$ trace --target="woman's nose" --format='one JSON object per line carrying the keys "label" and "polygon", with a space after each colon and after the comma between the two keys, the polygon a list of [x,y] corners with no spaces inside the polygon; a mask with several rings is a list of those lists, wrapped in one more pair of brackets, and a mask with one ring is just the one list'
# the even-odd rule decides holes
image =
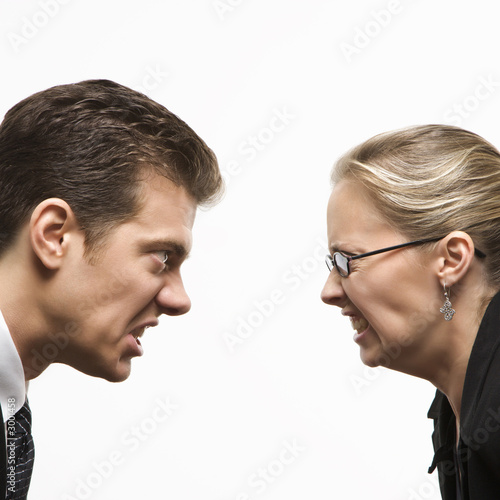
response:
{"label": "woman's nose", "polygon": [[330,273],[325,284],[321,293],[321,298],[324,303],[340,307],[344,306],[346,295],[341,283],[341,278],[335,268]]}

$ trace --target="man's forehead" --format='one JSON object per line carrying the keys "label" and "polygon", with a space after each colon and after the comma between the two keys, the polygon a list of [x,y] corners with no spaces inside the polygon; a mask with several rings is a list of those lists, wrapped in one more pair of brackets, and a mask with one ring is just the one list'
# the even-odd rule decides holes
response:
{"label": "man's forehead", "polygon": [[196,213],[197,208],[197,204],[194,198],[183,188],[175,185],[166,180],[164,181],[168,183],[164,190],[149,188],[144,189],[142,198],[141,207],[136,217],[140,219],[157,221],[166,224],[174,224],[180,222],[192,227]]}

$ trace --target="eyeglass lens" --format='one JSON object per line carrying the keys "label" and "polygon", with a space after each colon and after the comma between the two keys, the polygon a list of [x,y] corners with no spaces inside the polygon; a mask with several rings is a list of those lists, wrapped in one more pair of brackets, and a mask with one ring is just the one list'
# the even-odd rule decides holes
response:
{"label": "eyeglass lens", "polygon": [[346,257],[339,253],[335,253],[333,258],[334,258],[335,263],[339,272],[342,276],[347,276],[349,273],[348,263],[348,259]]}
{"label": "eyeglass lens", "polygon": [[349,274],[348,263],[348,259],[340,253],[335,253],[333,257],[328,254],[325,259],[327,267],[330,272],[336,267],[340,275],[345,277]]}
{"label": "eyeglass lens", "polygon": [[332,258],[330,255],[326,255],[325,260],[327,267],[330,273],[334,268],[334,263]]}

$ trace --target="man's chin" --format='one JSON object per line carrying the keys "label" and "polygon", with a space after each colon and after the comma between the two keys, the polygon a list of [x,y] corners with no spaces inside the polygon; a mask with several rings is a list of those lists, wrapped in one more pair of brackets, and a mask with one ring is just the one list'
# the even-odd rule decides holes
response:
{"label": "man's chin", "polygon": [[107,375],[97,376],[104,379],[110,382],[117,383],[122,382],[129,378],[130,374],[130,369],[126,374],[122,373],[115,373]]}
{"label": "man's chin", "polygon": [[103,375],[96,375],[110,382],[119,383],[117,382],[122,382],[129,378],[131,371],[131,361],[129,360],[126,362],[121,360],[116,367],[116,369],[102,374]]}
{"label": "man's chin", "polygon": [[119,360],[117,364],[113,368],[111,364],[107,365],[91,366],[74,366],[72,367],[83,373],[90,376],[103,379],[115,383],[125,381],[130,376],[131,370],[131,360]]}

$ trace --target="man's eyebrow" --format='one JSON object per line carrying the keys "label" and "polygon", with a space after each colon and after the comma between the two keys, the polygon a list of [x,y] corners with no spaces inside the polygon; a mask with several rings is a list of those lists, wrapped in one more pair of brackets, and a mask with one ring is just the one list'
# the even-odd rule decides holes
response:
{"label": "man's eyebrow", "polygon": [[171,250],[179,258],[187,259],[189,257],[189,253],[185,246],[177,241],[176,240],[160,238],[156,238],[148,241],[148,246],[153,246],[156,248],[160,248],[166,250]]}

